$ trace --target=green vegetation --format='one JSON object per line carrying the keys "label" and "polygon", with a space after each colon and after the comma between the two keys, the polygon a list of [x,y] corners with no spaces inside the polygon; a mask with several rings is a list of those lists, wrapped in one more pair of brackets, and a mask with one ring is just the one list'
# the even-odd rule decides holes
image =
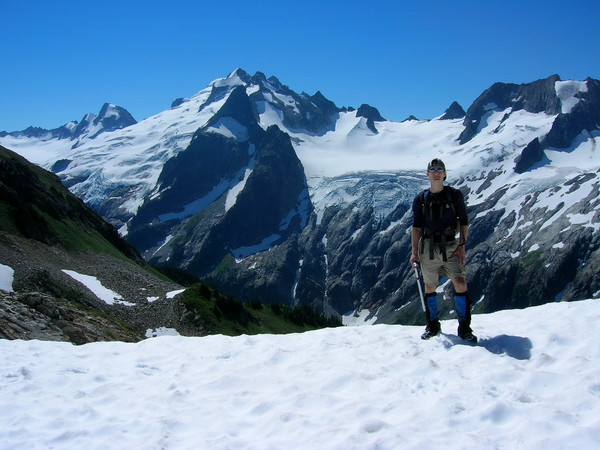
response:
{"label": "green vegetation", "polygon": [[121,238],[113,227],[103,220],[63,186],[57,176],[30,163],[15,153],[0,147],[0,230],[18,236],[52,246],[58,245],[67,250],[109,254],[123,260],[131,260],[139,265],[143,265],[143,261],[135,249]]}
{"label": "green vegetation", "polygon": [[231,269],[235,267],[235,260],[233,256],[229,253],[224,257],[215,270],[215,275],[222,277],[227,277]]}
{"label": "green vegetation", "polygon": [[[4,202],[0,201],[0,229],[7,232],[11,234],[16,234],[18,231],[15,225],[13,217],[14,216],[13,209]],[[0,190],[4,187],[0,182]]]}
{"label": "green vegetation", "polygon": [[274,304],[264,307],[259,300],[253,300],[247,304],[234,299],[203,283],[196,283],[185,291],[181,298],[186,308],[196,314],[193,320],[195,325],[202,328],[209,334],[221,334],[233,336],[243,334],[261,334],[266,333],[275,334],[296,333],[326,327],[342,326],[340,319],[327,318],[310,307],[305,305],[293,307],[278,304]]}
{"label": "green vegetation", "polygon": [[178,268],[169,266],[162,264],[151,264],[150,267],[161,279],[165,279],[176,283],[186,287],[192,286],[194,284],[200,282],[200,278],[197,276],[183,269]]}

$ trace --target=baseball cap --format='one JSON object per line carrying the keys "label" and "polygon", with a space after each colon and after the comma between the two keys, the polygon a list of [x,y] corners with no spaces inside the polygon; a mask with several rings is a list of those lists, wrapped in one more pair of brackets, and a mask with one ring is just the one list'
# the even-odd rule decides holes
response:
{"label": "baseball cap", "polygon": [[441,159],[435,158],[428,164],[427,170],[431,169],[433,167],[441,167],[445,172],[446,170],[446,169],[445,165]]}

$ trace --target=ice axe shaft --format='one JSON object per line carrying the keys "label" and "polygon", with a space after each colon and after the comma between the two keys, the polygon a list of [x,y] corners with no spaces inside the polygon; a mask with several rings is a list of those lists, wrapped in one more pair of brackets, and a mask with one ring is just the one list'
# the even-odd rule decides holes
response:
{"label": "ice axe shaft", "polygon": [[412,264],[415,272],[421,303],[423,311],[426,312],[426,307],[422,288],[421,284],[421,280],[419,272],[419,267],[417,263],[416,262]]}

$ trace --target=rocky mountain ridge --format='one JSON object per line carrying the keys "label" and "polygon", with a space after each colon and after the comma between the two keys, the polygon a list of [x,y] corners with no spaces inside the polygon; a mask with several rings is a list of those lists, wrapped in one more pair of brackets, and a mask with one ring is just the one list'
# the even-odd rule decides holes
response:
{"label": "rocky mountain ridge", "polygon": [[[147,330],[172,324],[183,314],[184,310],[174,311],[178,306],[167,299],[167,293],[179,290],[180,286],[151,274],[138,252],[118,235],[115,229],[103,220],[61,185],[58,177],[30,163],[20,156],[0,146],[0,268],[3,275],[8,268],[12,271],[10,289],[0,288],[0,337],[14,339],[37,339],[67,341],[80,344],[102,340],[140,341]],[[123,294],[126,299],[110,305],[100,299],[84,285],[73,278],[67,272],[84,274],[102,280],[103,286]]]}

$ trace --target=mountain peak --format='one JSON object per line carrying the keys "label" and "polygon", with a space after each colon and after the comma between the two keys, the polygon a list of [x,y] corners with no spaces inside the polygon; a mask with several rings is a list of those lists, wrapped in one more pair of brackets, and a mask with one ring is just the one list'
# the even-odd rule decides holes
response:
{"label": "mountain peak", "polygon": [[240,68],[236,68],[227,78],[232,78],[236,77],[247,83],[250,78],[250,76],[247,72]]}
{"label": "mountain peak", "polygon": [[98,115],[90,113],[86,114],[78,125],[74,128],[71,138],[76,139],[85,136],[93,138],[104,132],[113,131],[124,128],[137,123],[137,122],[127,110],[119,106],[109,103],[105,103],[100,110]]}
{"label": "mountain peak", "polygon": [[94,124],[102,123],[103,131],[112,131],[138,123],[127,110],[119,106],[109,103],[105,103],[102,107],[98,115],[94,120]]}
{"label": "mountain peak", "polygon": [[367,104],[362,104],[357,111],[357,117],[363,117],[368,119],[372,119],[374,121],[386,121],[386,119],[382,117],[377,108],[371,106]]}
{"label": "mountain peak", "polygon": [[416,117],[417,116],[411,115],[410,116],[403,120],[402,123],[408,122],[411,121],[416,121],[420,120]]}
{"label": "mountain peak", "polygon": [[247,85],[251,78],[243,69],[238,68],[224,78],[220,78],[216,80],[211,83],[213,90],[220,90],[221,88],[225,88],[234,87],[240,85]]}
{"label": "mountain peak", "polygon": [[263,72],[257,71],[251,78],[249,82],[251,84],[261,84],[265,83],[267,79],[265,74]]}
{"label": "mountain peak", "polygon": [[440,118],[440,120],[448,120],[464,118],[466,113],[462,107],[458,102],[454,101],[450,106]]}
{"label": "mountain peak", "polygon": [[236,86],[231,92],[223,105],[219,110],[207,123],[207,127],[214,127],[228,120],[228,118],[233,119],[239,124],[243,126],[246,131],[241,134],[245,137],[238,136],[238,139],[243,140],[249,138],[253,140],[256,139],[256,136],[262,134],[258,125],[256,117],[244,86]]}

